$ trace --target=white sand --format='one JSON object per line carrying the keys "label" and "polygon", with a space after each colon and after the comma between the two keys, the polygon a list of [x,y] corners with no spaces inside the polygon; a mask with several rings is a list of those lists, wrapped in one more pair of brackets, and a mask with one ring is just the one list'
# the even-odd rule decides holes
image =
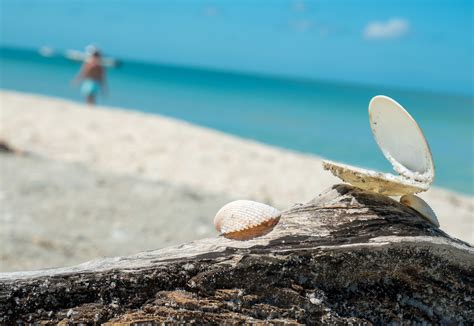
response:
{"label": "white sand", "polygon": [[184,243],[192,239],[216,236],[216,232],[209,220],[221,206],[228,202],[229,198],[183,187],[179,187],[163,182],[152,181],[131,176],[120,175],[89,169],[84,165],[51,160],[34,155],[15,155],[0,153],[1,174],[0,195],[0,271],[28,270],[77,264],[102,256],[117,256],[131,254],[146,250]]}
{"label": "white sand", "polygon": [[[189,124],[185,122],[159,116],[103,107],[92,109],[77,103],[44,97],[0,91],[1,113],[0,137],[17,148],[41,155],[49,159],[65,162],[81,163],[94,170],[108,173],[138,177],[148,180],[157,180],[179,187],[185,187],[207,193],[218,194],[230,199],[252,199],[269,203],[281,209],[291,207],[294,203],[307,201],[330,186],[341,181],[322,169],[320,157],[302,154],[265,145]],[[474,229],[472,221],[474,209],[474,198],[436,187],[421,195],[434,209],[438,215],[442,229],[451,235],[474,244]],[[209,216],[210,224],[214,216]]]}

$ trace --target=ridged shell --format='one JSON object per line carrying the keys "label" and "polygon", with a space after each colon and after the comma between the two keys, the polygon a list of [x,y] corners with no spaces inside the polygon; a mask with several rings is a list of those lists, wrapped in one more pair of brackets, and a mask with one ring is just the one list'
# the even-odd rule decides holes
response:
{"label": "ridged shell", "polygon": [[400,202],[404,205],[410,207],[416,211],[424,218],[434,226],[439,227],[440,225],[436,215],[432,209],[424,200],[417,196],[413,195],[405,195],[400,198]]}
{"label": "ridged shell", "polygon": [[270,232],[278,222],[281,215],[280,211],[273,207],[262,203],[248,200],[238,200],[229,203],[222,207],[217,213],[214,219],[214,224],[217,230],[226,237],[229,238],[239,240],[247,240]]}
{"label": "ridged shell", "polygon": [[391,98],[379,95],[374,97],[369,104],[369,118],[374,137],[378,145],[387,159],[399,175],[374,171],[330,161],[323,161],[323,167],[342,180],[362,189],[390,196],[398,196],[416,193],[428,190],[434,178],[434,164],[429,146],[418,124],[403,107]]}

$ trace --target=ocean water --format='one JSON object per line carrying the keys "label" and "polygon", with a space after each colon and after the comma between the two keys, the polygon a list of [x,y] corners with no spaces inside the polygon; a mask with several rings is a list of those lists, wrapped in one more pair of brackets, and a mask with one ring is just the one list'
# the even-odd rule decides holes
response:
{"label": "ocean water", "polygon": [[[126,61],[120,68],[108,70],[110,94],[99,100],[101,104],[173,117],[242,137],[300,152],[313,153],[330,159],[384,171],[391,172],[391,167],[377,147],[369,126],[367,108],[369,100],[374,96],[380,94],[391,96],[403,105],[417,121],[423,130],[430,144],[436,165],[436,185],[474,195],[474,97],[470,96],[431,93],[408,90],[320,81],[291,79],[267,76],[249,75],[230,72]],[[82,101],[78,89],[71,86],[70,81],[78,71],[79,64],[60,57],[46,58],[33,51],[10,48],[0,48],[0,88],[4,89],[35,93],[78,101]]]}

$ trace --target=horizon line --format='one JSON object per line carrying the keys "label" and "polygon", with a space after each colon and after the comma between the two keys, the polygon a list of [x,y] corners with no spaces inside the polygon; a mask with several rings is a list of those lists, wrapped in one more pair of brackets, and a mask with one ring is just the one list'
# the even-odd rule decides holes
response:
{"label": "horizon line", "polygon": [[[322,83],[340,85],[345,85],[360,88],[380,88],[382,92],[387,89],[397,91],[428,94],[438,96],[446,96],[474,98],[474,87],[470,91],[454,91],[426,88],[407,87],[396,85],[389,85],[385,84],[379,85],[368,83],[351,81],[340,79],[338,80],[334,79],[314,78],[292,74],[267,73],[247,70],[228,69],[203,65],[193,65],[162,61],[155,61],[139,59],[128,57],[115,56],[106,53],[105,56],[109,56],[121,62],[121,66],[127,63],[135,65],[146,65],[179,70],[191,70],[213,74],[232,75],[239,77],[258,79],[274,80],[303,83]],[[0,59],[4,50],[10,51],[27,52],[34,54],[41,58],[48,58],[38,53],[41,48],[28,47],[5,44],[0,44]],[[66,51],[77,49],[61,49],[57,50],[53,48],[56,52],[50,58],[69,60],[62,55]],[[114,69],[122,69],[120,66]]]}

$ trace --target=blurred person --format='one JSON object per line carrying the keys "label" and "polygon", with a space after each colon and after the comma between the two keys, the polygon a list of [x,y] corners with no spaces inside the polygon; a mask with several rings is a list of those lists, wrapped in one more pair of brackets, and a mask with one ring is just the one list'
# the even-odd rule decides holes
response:
{"label": "blurred person", "polygon": [[93,105],[96,103],[96,98],[99,92],[106,93],[106,73],[104,65],[102,63],[102,58],[100,50],[93,46],[88,46],[86,49],[86,57],[79,72],[74,81],[76,83],[81,83],[81,92],[88,104]]}

